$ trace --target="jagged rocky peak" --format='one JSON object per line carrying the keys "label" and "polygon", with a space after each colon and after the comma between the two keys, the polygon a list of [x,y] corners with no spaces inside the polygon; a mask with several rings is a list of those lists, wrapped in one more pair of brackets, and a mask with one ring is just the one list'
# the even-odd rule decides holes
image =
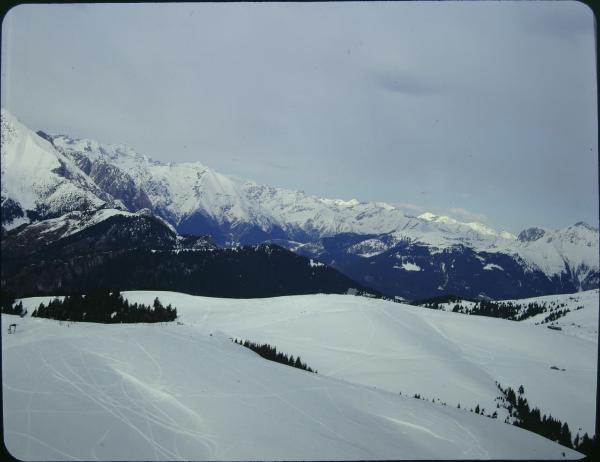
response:
{"label": "jagged rocky peak", "polygon": [[599,231],[598,228],[597,228],[582,221],[580,221],[574,224],[575,227],[585,228],[586,229],[593,232],[597,232]]}
{"label": "jagged rocky peak", "polygon": [[518,240],[522,242],[532,242],[537,240],[541,238],[546,234],[545,230],[537,227],[532,227],[524,230],[520,232],[518,236]]}
{"label": "jagged rocky peak", "polygon": [[115,200],[95,185],[91,179],[70,159],[60,153],[48,139],[29,129],[7,110],[2,107],[1,114],[1,190],[3,209],[3,218],[2,225],[6,228],[12,228],[27,222],[53,217],[57,217],[74,210],[94,209],[106,204],[115,205]]}
{"label": "jagged rocky peak", "polygon": [[53,138],[52,136],[48,134],[41,130],[38,130],[36,133],[37,135],[54,145]]}

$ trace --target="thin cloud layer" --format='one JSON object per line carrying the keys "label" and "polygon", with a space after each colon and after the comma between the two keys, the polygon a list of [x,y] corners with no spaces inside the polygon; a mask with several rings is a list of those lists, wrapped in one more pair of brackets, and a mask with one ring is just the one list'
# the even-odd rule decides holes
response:
{"label": "thin cloud layer", "polygon": [[161,4],[20,5],[9,12],[2,27],[2,103],[33,129],[132,145],[138,151],[164,161],[199,161],[224,173],[322,196],[417,204],[425,210],[463,209],[488,218],[488,224],[516,232],[527,226],[561,227],[582,220],[597,225],[598,195],[596,87],[593,15],[584,4],[568,2],[456,2]]}

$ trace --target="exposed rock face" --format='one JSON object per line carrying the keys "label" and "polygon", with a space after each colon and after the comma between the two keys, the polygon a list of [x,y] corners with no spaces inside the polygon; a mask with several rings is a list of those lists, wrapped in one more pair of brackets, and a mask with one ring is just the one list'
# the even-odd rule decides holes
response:
{"label": "exposed rock face", "polygon": [[70,153],[70,155],[81,170],[87,174],[101,190],[118,200],[120,200],[127,209],[134,212],[144,208],[151,208],[152,204],[145,192],[136,185],[131,176],[122,170],[102,160],[91,160],[82,153]]}
{"label": "exposed rock face", "polygon": [[537,240],[541,238],[545,235],[545,232],[542,228],[533,227],[524,230],[520,232],[518,236],[518,240],[522,242],[532,242]]}

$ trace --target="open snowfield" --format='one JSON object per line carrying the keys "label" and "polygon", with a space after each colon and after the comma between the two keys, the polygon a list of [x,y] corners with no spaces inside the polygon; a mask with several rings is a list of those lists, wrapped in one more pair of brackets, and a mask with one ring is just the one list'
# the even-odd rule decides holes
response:
{"label": "open snowfield", "polygon": [[[550,324],[560,327],[564,333],[595,342],[598,338],[599,298],[599,289],[572,294],[551,295],[524,299],[499,301],[499,303],[512,303],[524,306],[530,303],[545,304],[549,311],[526,319],[520,322],[535,324],[542,328],[546,328]],[[552,311],[569,309],[571,311],[564,316],[550,323],[540,324]],[[439,303],[439,309],[451,312],[457,302]],[[463,300],[459,304],[468,309],[472,308],[476,303]]]}
{"label": "open snowfield", "polygon": [[[554,326],[561,327],[563,333],[576,336],[596,342],[598,339],[599,291],[597,289],[574,294],[547,296],[530,299],[525,299],[518,301],[524,304],[534,300],[540,303],[546,302],[549,306],[553,301],[555,306],[564,305],[563,307],[554,309],[570,309],[569,313],[550,323]],[[525,323],[540,323],[549,313],[542,313],[522,321]],[[548,324],[538,324],[538,327],[546,328]]]}
{"label": "open snowfield", "polygon": [[[168,292],[137,292],[125,292],[128,300],[149,303],[156,297],[177,307],[181,323],[126,325],[75,323],[2,315],[2,351],[5,443],[12,455],[23,460],[169,460],[314,459],[577,458],[579,454],[534,434],[498,421],[463,410],[478,403],[491,413],[495,409],[494,399],[499,393],[493,381],[515,388],[523,383],[529,402],[568,422],[574,435],[579,428],[593,434],[597,343],[562,332],[522,323],[444,312],[352,296],[319,295],[247,300],[215,299]],[[268,361],[229,340],[229,336],[270,343],[285,353],[298,356],[320,374],[313,374]],[[413,392],[443,400],[448,406],[410,398]],[[6,324],[18,323],[15,335],[6,335]],[[40,298],[23,301],[32,313]],[[549,369],[554,365],[566,371]]]}
{"label": "open snowfield", "polygon": [[[300,355],[303,361],[321,374],[398,393],[413,395],[417,393],[444,401],[449,405],[473,408],[478,404],[491,413],[496,409],[494,399],[499,395],[495,382],[517,389],[521,383],[531,404],[568,423],[574,435],[581,426],[583,432],[594,433],[596,384],[597,340],[585,339],[541,326],[499,319],[450,313],[359,297],[332,295],[316,295],[247,300],[236,300],[198,297],[166,292],[138,292],[125,292],[130,300],[150,304],[157,295],[163,301],[177,307],[181,322],[203,329],[221,330],[230,336],[268,343],[289,354]],[[583,312],[589,312],[588,321],[597,327],[598,303],[589,297],[590,305]],[[557,372],[552,366],[567,370]],[[505,418],[499,409],[500,419]]]}

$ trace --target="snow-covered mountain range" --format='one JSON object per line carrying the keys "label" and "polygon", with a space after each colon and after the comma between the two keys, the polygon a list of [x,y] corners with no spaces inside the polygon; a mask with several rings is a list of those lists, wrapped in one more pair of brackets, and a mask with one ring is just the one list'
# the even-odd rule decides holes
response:
{"label": "snow-covered mountain range", "polygon": [[[462,223],[451,218],[428,213],[412,217],[390,204],[321,198],[301,192],[267,186],[221,174],[198,162],[174,164],[155,161],[124,145],[107,145],[91,140],[74,139],[64,135],[53,136],[27,128],[6,110],[2,108],[2,227],[7,230],[28,222],[58,217],[70,212],[93,208],[115,208],[132,212],[147,208],[170,224],[180,233],[208,235],[219,245],[252,244],[270,241],[333,266],[364,284],[390,295],[412,298],[462,290],[458,295],[503,298],[592,289],[599,284],[598,229],[583,222],[557,231],[530,227],[515,236],[505,231],[497,231],[479,223]],[[499,293],[488,282],[499,278],[506,280]],[[422,285],[426,281],[424,292],[412,290],[409,286]]]}

